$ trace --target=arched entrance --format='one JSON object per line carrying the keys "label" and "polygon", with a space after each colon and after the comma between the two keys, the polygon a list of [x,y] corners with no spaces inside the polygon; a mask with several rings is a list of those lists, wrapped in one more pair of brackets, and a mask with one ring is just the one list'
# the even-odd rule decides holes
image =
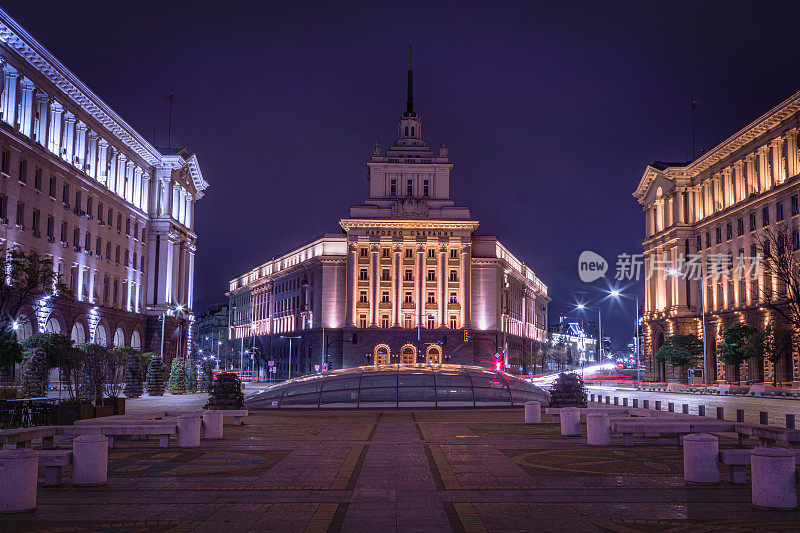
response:
{"label": "arched entrance", "polygon": [[125,344],[125,336],[123,331],[121,327],[118,327],[115,332],[114,336],[113,345],[116,348],[122,348]]}
{"label": "arched entrance", "polygon": [[96,326],[94,339],[94,343],[103,346],[108,346],[108,334],[106,328],[104,324],[101,323]]}
{"label": "arched entrance", "polygon": [[30,320],[26,317],[22,316],[16,320],[13,324],[13,329],[16,333],[17,341],[21,343],[22,342],[27,339],[33,334],[32,327]]}
{"label": "arched entrance", "polygon": [[55,317],[51,316],[47,321],[44,329],[45,333],[54,333],[58,334],[61,333],[61,326],[59,322]]}
{"label": "arched entrance", "polygon": [[429,364],[441,364],[442,360],[442,352],[440,347],[436,345],[429,345],[426,352],[426,362]]}
{"label": "arched entrance", "polygon": [[86,343],[86,338],[85,331],[82,324],[76,321],[72,328],[71,335],[71,339],[75,345],[82,345]]}
{"label": "arched entrance", "polygon": [[381,344],[375,347],[374,352],[374,365],[380,365],[389,364],[390,360],[390,350],[388,346],[389,345]]}
{"label": "arched entrance", "polygon": [[409,344],[405,344],[401,349],[400,359],[400,363],[405,364],[411,364],[416,363],[416,359],[417,351],[415,346]]}
{"label": "arched entrance", "polygon": [[666,366],[665,362],[661,361],[655,359],[655,356],[663,345],[665,341],[664,335],[662,331],[659,331],[656,336],[656,341],[654,347],[653,353],[655,370],[655,380],[658,382],[662,382],[666,381]]}
{"label": "arched entrance", "polygon": [[139,333],[138,330],[134,330],[131,337],[131,341],[130,346],[133,348],[138,350],[141,349],[141,338]]}

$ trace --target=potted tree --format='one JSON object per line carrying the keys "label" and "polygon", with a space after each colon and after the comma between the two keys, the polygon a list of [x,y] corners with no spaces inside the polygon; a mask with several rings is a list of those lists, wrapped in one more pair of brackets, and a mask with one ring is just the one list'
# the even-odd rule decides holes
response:
{"label": "potted tree", "polygon": [[170,393],[176,395],[186,393],[186,370],[185,361],[179,357],[175,357],[172,362],[171,370],[168,387]]}
{"label": "potted tree", "polygon": [[88,400],[86,365],[86,351],[71,346],[70,340],[70,346],[57,354],[57,366],[61,369],[63,380],[66,384],[68,397],[60,402],[56,409],[56,421],[58,425],[71,425],[77,420],[94,417],[94,408]]}
{"label": "potted tree", "polygon": [[[105,366],[105,374],[106,378],[105,387],[105,395],[101,400],[101,405],[112,407],[114,415],[125,414],[125,399],[122,395],[123,388],[125,383],[124,379],[124,369],[129,351],[137,352],[132,348],[128,347],[118,348],[106,349]],[[138,358],[138,354],[134,354]]]}
{"label": "potted tree", "polygon": [[737,322],[726,328],[723,334],[723,342],[717,346],[717,353],[720,359],[724,362],[735,367],[736,371],[736,381],[740,381],[740,365],[745,361],[751,358],[758,356],[761,349],[762,341],[762,336],[761,332],[758,328]]}
{"label": "potted tree", "polygon": [[126,352],[125,367],[125,385],[124,392],[126,398],[137,398],[141,396],[143,391],[143,376],[141,359],[142,355],[139,351],[129,347],[123,348]]}
{"label": "potted tree", "polygon": [[165,369],[164,364],[160,357],[154,354],[149,359],[146,382],[146,389],[149,396],[163,396],[165,388],[165,382],[164,377]]}

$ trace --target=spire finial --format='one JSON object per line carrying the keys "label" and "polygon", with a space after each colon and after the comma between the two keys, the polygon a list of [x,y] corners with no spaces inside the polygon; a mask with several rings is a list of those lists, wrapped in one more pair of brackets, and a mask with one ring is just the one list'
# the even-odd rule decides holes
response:
{"label": "spire finial", "polygon": [[412,46],[413,45],[409,44],[409,67],[408,71],[407,92],[407,106],[405,114],[407,116],[415,116],[413,105],[413,80],[412,57]]}

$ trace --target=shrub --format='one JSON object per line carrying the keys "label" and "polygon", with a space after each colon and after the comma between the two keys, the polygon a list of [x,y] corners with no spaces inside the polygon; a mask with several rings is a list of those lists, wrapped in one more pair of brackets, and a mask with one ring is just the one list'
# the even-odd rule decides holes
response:
{"label": "shrub", "polygon": [[0,386],[0,399],[15,399],[19,398],[20,393],[18,388],[14,386]]}
{"label": "shrub", "polygon": [[161,396],[164,394],[165,386],[164,375],[165,371],[164,364],[160,357],[154,356],[149,358],[146,383],[146,387],[148,395],[153,396]]}
{"label": "shrub", "polygon": [[24,397],[32,398],[35,397],[43,397],[46,393],[46,389],[49,367],[43,349],[38,347],[28,351],[23,360],[22,367],[22,393]]}
{"label": "shrub", "polygon": [[184,394],[186,391],[186,373],[185,360],[179,357],[175,357],[172,362],[171,370],[168,387],[169,391],[173,394]]}
{"label": "shrub", "polygon": [[550,407],[586,407],[587,403],[587,395],[583,380],[577,373],[561,373],[553,384],[550,390]]}
{"label": "shrub", "polygon": [[205,360],[202,364],[201,370],[201,374],[199,386],[199,390],[202,392],[210,392],[211,390],[213,379],[213,367],[211,361]]}
{"label": "shrub", "polygon": [[124,391],[127,398],[137,398],[141,396],[143,391],[143,375],[141,361],[141,355],[137,350],[133,350],[128,353],[125,368],[125,387]]}
{"label": "shrub", "polygon": [[209,400],[204,407],[206,409],[241,409],[244,405],[243,403],[244,399],[241,387],[241,381],[234,373],[219,373],[212,382]]}
{"label": "shrub", "polygon": [[188,359],[185,363],[185,377],[186,375],[185,386],[187,393],[193,393],[197,392],[198,385],[197,376],[197,365],[193,359]]}

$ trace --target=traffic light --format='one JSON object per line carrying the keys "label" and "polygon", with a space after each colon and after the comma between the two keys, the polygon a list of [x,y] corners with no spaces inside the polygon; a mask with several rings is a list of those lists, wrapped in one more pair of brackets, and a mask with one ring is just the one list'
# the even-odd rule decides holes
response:
{"label": "traffic light", "polygon": [[469,330],[467,330],[465,329],[463,333],[464,337],[464,342],[468,342],[469,340]]}

